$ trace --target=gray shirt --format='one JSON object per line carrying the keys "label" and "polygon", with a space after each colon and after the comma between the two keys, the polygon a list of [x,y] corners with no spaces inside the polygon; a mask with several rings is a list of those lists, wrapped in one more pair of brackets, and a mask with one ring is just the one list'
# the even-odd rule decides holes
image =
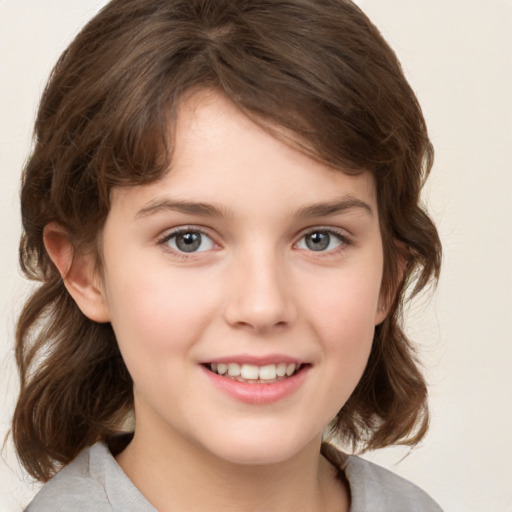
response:
{"label": "gray shirt", "polygon": [[[25,512],[156,512],[154,508],[133,484],[117,463],[106,445],[102,443],[98,443],[81,452],[78,457],[65,467],[42,488],[28,507]],[[330,447],[324,448],[323,453],[338,469],[341,478],[346,478],[350,488],[351,498],[350,512],[442,512],[441,508],[425,493],[415,485],[383,468],[355,456],[346,455]]]}

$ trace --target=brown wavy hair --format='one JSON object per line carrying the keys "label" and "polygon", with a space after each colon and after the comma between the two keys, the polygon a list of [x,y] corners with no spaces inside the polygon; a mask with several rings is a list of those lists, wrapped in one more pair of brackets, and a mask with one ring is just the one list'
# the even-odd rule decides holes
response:
{"label": "brown wavy hair", "polygon": [[43,227],[53,221],[65,227],[77,252],[93,246],[109,212],[111,188],[149,183],[165,175],[171,158],[177,104],[184,93],[195,88],[217,88],[248,116],[276,136],[293,135],[286,141],[319,160],[350,174],[369,170],[376,180],[384,256],[383,289],[390,309],[387,319],[376,328],[371,354],[363,377],[331,427],[331,434],[364,450],[398,443],[413,445],[421,439],[428,428],[427,390],[412,345],[400,327],[403,302],[439,276],[441,253],[437,230],[420,204],[420,192],[434,157],[421,109],[395,55],[375,27],[355,4],[346,0],[113,0],[87,24],[57,62],[41,101],[35,127],[35,146],[23,173],[21,203],[24,230],[20,245],[20,264],[27,278],[40,282],[20,314],[15,348],[22,386],[12,422],[12,434],[20,460],[31,475],[44,482],[86,446],[116,435],[133,404],[132,382],[120,354],[110,324],[97,324],[83,315],[67,291],[43,244]]}

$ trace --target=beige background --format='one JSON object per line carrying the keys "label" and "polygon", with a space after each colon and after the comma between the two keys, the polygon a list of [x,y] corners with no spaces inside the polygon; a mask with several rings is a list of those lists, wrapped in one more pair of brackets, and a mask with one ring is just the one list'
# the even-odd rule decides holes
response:
{"label": "beige background", "polygon": [[[512,512],[512,336],[511,331],[512,297],[512,0],[359,0],[362,6],[395,48],[422,103],[437,151],[437,160],[425,197],[440,228],[445,250],[444,273],[434,299],[425,298],[409,312],[410,331],[420,345],[431,384],[432,426],[427,440],[400,463],[407,450],[389,449],[370,457],[410,479],[432,494],[447,512]],[[100,0],[0,0],[0,285],[0,438],[5,437],[16,394],[17,378],[14,370],[12,347],[15,318],[27,289],[17,270],[17,241],[19,236],[18,191],[19,170],[28,153],[36,104],[51,66],[78,29],[104,3]],[[0,512],[19,511],[37,489],[19,469],[8,442],[0,462]]]}

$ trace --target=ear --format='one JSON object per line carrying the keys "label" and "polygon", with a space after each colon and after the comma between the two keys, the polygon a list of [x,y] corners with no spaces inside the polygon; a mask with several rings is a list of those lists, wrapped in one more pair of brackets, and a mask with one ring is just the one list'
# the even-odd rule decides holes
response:
{"label": "ear", "polygon": [[395,239],[394,244],[396,248],[397,260],[398,258],[397,265],[396,279],[393,284],[393,288],[386,293],[386,290],[381,289],[378,306],[375,316],[375,326],[376,326],[383,322],[387,317],[402,283],[409,259],[409,247],[403,242],[396,240]]}
{"label": "ear", "polygon": [[389,308],[386,303],[382,303],[382,299],[379,300],[378,308],[375,315],[374,325],[376,326],[382,323],[386,318],[388,314],[389,310]]}
{"label": "ear", "polygon": [[75,253],[73,245],[67,232],[62,226],[55,222],[51,222],[45,226],[43,233],[43,239],[46,250],[50,258],[58,270],[64,282],[65,287],[80,309],[89,319],[101,323],[111,321],[101,281],[96,271],[94,254],[90,253]]}

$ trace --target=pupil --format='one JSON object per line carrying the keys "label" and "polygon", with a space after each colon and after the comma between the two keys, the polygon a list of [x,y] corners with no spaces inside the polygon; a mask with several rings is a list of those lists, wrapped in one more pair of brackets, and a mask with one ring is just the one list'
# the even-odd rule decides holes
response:
{"label": "pupil", "polygon": [[306,244],[309,249],[315,251],[320,251],[324,250],[329,246],[330,240],[330,236],[328,233],[319,231],[306,236]]}
{"label": "pupil", "polygon": [[199,247],[201,243],[201,233],[195,233],[191,232],[189,233],[185,233],[177,235],[176,240],[176,244],[179,249],[184,252],[192,252],[196,251]]}

